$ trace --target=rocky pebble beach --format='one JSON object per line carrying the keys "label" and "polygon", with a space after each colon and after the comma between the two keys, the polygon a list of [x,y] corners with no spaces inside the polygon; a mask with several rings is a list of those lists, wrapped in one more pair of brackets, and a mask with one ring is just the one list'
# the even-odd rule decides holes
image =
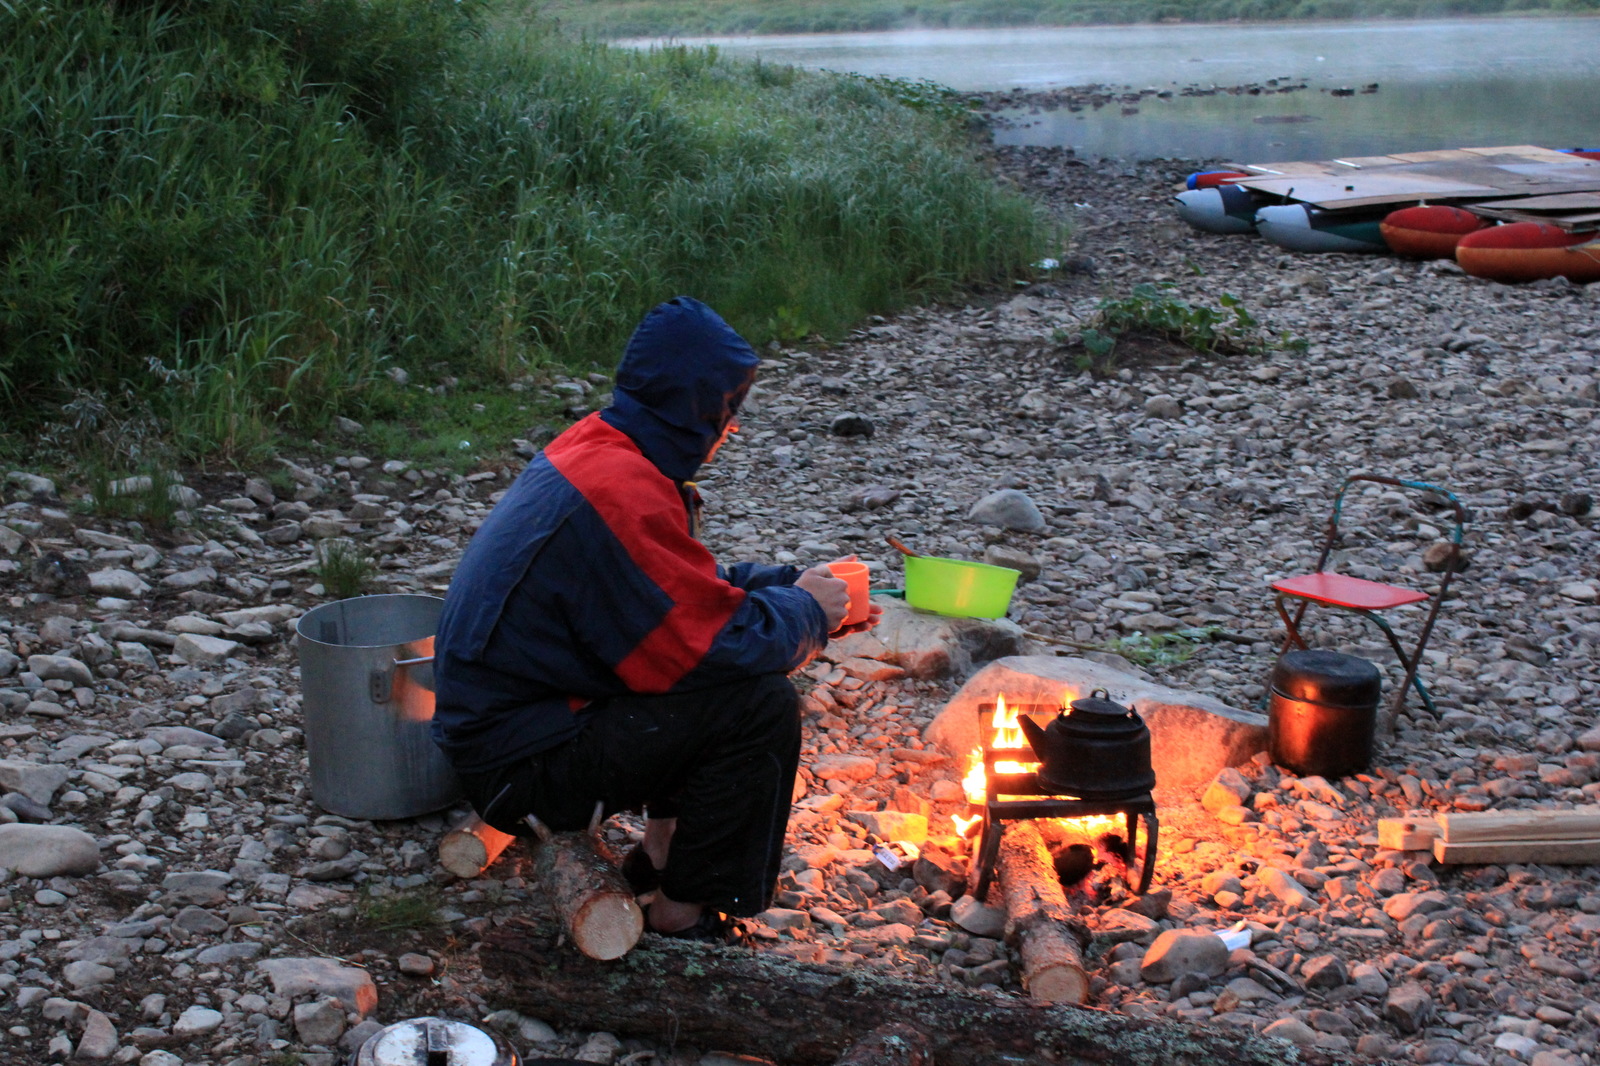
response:
{"label": "rocky pebble beach", "polygon": [[[963,896],[971,845],[955,833],[968,758],[929,744],[924,731],[975,664],[1004,653],[1085,655],[1243,709],[1256,709],[1283,635],[1265,583],[1313,563],[1333,493],[1346,473],[1373,471],[1446,486],[1468,508],[1467,557],[1425,656],[1436,713],[1412,699],[1368,771],[1340,779],[1297,777],[1260,756],[1195,789],[1158,791],[1163,824],[1153,892],[1135,897],[1112,861],[1081,872],[1067,896],[1090,931],[1091,1004],[1141,1017],[1253,1029],[1295,1043],[1403,1062],[1557,1066],[1599,1062],[1600,866],[1448,866],[1378,845],[1381,816],[1600,804],[1600,543],[1591,509],[1600,429],[1600,286],[1500,285],[1466,277],[1451,264],[1284,252],[1255,239],[1195,234],[1175,219],[1169,194],[1194,163],[1083,161],[1060,149],[999,150],[999,171],[1074,222],[1056,267],[1025,283],[866,324],[848,340],[773,348],[737,436],[706,474],[707,540],[719,557],[814,562],[854,553],[871,564],[879,590],[902,585],[891,532],[922,553],[1003,563],[1024,572],[1008,619],[912,648],[856,637],[801,670],[806,750],[776,907],[750,925],[756,949],[1023,995],[999,910]],[[342,542],[377,560],[370,591],[440,595],[470,534],[521,466],[510,457],[463,475],[361,457],[358,425],[341,456],[282,463],[258,476],[191,476],[170,529],[148,528],[79,506],[70,487],[31,470],[7,475],[0,524],[0,1061],[333,1066],[383,1024],[432,1013],[498,1028],[521,1052],[609,1063],[720,1063],[720,1051],[622,1034],[564,1031],[508,1010],[477,969],[478,946],[505,920],[543,905],[528,848],[516,844],[478,879],[456,880],[436,864],[438,840],[464,809],[375,823],[326,814],[311,799],[294,623],[327,599],[317,561]],[[1122,360],[1090,372],[1083,340],[1101,303],[1147,282],[1196,307],[1235,295],[1260,324],[1256,350],[1216,355],[1129,340]],[[1427,584],[1451,522],[1441,496],[1377,489],[1352,496],[1347,564],[1354,574]],[[1393,665],[1378,634],[1339,614],[1307,625],[1315,643]],[[595,375],[519,383],[577,416],[605,402],[606,379]],[[640,825],[622,815],[606,831],[624,846]],[[529,425],[524,456],[560,427]],[[887,845],[905,862],[892,872],[877,855]]]}

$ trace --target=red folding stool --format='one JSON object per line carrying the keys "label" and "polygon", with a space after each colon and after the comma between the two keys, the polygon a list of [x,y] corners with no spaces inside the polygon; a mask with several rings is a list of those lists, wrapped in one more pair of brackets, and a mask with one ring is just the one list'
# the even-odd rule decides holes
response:
{"label": "red folding stool", "polygon": [[[1276,608],[1285,625],[1285,638],[1280,654],[1292,647],[1307,648],[1299,626],[1310,604],[1350,611],[1374,623],[1384,634],[1406,672],[1405,681],[1397,692],[1391,713],[1397,718],[1411,689],[1415,688],[1430,714],[1436,711],[1432,699],[1419,674],[1421,658],[1452,580],[1460,568],[1464,532],[1467,521],[1467,512],[1452,492],[1430,484],[1371,474],[1354,474],[1345,479],[1335,497],[1319,559],[1313,571],[1272,581]],[[1339,526],[1345,494],[1353,483],[1368,482],[1399,488],[1436,494],[1454,510],[1455,522],[1439,588],[1432,596],[1424,590],[1332,572],[1326,569],[1339,535]],[[1432,600],[1415,647],[1409,654],[1380,612]],[[1286,605],[1288,598],[1298,601],[1292,616]]]}

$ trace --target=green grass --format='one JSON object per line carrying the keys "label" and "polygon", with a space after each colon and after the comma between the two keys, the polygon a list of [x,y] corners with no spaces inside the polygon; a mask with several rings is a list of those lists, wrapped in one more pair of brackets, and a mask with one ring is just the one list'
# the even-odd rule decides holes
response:
{"label": "green grass", "polygon": [[317,555],[313,571],[323,586],[327,599],[334,600],[352,598],[368,593],[376,568],[375,560],[355,542],[342,537],[323,540],[317,546]]}
{"label": "green grass", "polygon": [[362,929],[370,931],[386,931],[423,929],[442,924],[438,913],[442,900],[437,888],[425,887],[382,895],[377,895],[364,891],[357,900],[355,920]]}
{"label": "green grass", "polygon": [[[0,1],[0,391],[9,415],[0,454],[37,459],[41,442],[60,466],[78,462],[84,442],[74,410],[101,411],[100,427],[134,426],[172,457],[255,462],[284,438],[318,440],[338,413],[370,425],[368,444],[434,460],[464,439],[487,452],[525,430],[514,407],[490,400],[509,382],[556,367],[609,369],[635,321],[654,303],[682,292],[705,298],[753,341],[842,332],[866,315],[1019,275],[1058,237],[1032,204],[999,189],[972,156],[953,97],[925,84],[811,74],[679,48],[643,54],[574,41],[515,11],[447,0],[238,0],[48,5]],[[403,366],[423,388],[453,377],[484,412],[463,411],[452,396],[430,408],[385,386],[388,367]]]}
{"label": "green grass", "polygon": [[1600,10],[1600,0],[909,0],[637,0],[548,0],[545,10],[573,32],[608,38],[878,31],[903,28],[1105,25],[1166,22],[1264,21],[1318,19],[1423,18],[1505,14],[1584,14]]}

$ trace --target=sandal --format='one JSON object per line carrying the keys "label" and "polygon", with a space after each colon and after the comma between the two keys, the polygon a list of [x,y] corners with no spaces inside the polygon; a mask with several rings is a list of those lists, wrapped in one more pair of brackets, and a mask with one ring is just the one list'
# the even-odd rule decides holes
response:
{"label": "sandal", "polygon": [[627,855],[621,864],[620,871],[632,891],[638,896],[654,891],[660,886],[660,873],[642,846],[635,846]]}

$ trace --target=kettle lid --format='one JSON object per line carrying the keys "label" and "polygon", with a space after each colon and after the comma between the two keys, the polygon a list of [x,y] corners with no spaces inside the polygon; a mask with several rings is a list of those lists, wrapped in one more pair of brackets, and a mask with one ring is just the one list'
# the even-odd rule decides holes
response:
{"label": "kettle lid", "polygon": [[1070,709],[1073,716],[1084,714],[1118,718],[1137,717],[1132,708],[1124,706],[1109,698],[1107,689],[1094,689],[1089,696],[1070,701]]}
{"label": "kettle lid", "polygon": [[503,1038],[465,1023],[431,1017],[424,1017],[396,1023],[373,1034],[358,1050],[353,1066],[518,1066],[518,1056]]}

